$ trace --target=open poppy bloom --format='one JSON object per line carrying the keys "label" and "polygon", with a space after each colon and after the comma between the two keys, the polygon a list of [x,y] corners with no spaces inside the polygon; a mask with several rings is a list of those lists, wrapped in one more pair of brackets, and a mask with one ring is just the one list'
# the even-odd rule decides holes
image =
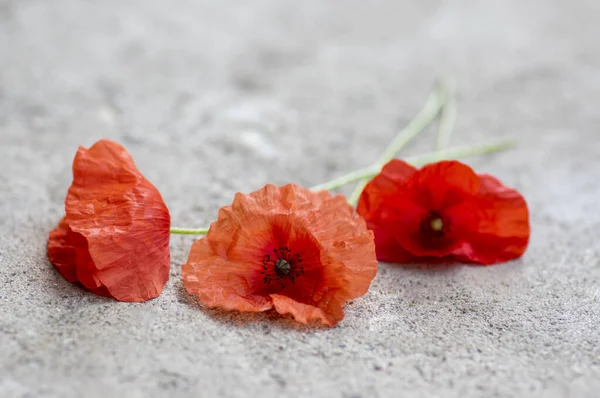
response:
{"label": "open poppy bloom", "polygon": [[348,300],[364,295],[378,270],[372,231],[368,231],[364,221],[348,204],[342,195],[333,196],[327,191],[316,192],[291,184],[281,187],[269,185],[248,195],[238,193],[232,205],[220,209],[218,220],[211,225],[208,235],[194,243],[187,261],[182,270],[184,286],[190,294],[196,294],[204,305],[223,309],[256,312],[274,309],[281,314],[291,314],[297,322],[307,324],[315,320],[332,327],[344,317],[342,307]]}
{"label": "open poppy bloom", "polygon": [[489,265],[520,257],[526,250],[530,233],[527,203],[518,192],[504,186],[495,178],[486,174],[478,175],[469,167],[457,161],[444,161],[428,165],[419,170],[400,160],[391,160],[365,188],[359,201],[357,210],[366,220],[369,228],[374,231],[378,260],[399,263],[436,260],[451,260]]}
{"label": "open poppy bloom", "polygon": [[137,169],[129,153],[117,143],[107,140],[101,140],[88,149],[80,147],[73,162],[73,183],[69,189],[65,202],[66,215],[50,234],[48,244],[48,256],[53,265],[69,282],[78,282],[94,293],[121,301],[138,302],[157,297],[168,279],[170,263],[169,242],[170,214],[158,191]]}

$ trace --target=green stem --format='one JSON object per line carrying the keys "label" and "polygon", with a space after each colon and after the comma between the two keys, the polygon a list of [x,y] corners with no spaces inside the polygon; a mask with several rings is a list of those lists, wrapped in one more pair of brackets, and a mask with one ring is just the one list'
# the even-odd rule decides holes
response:
{"label": "green stem", "polygon": [[448,147],[450,143],[450,138],[454,128],[457,114],[457,106],[455,94],[456,86],[453,80],[447,78],[441,80],[440,85],[443,88],[446,100],[440,114],[436,147],[437,150],[441,150]]}
{"label": "green stem", "polygon": [[458,158],[463,158],[475,156],[479,156],[503,151],[514,148],[517,144],[515,140],[511,139],[502,140],[490,143],[472,146],[459,146],[428,153],[406,158],[405,161],[416,166],[421,166],[430,163]]}
{"label": "green stem", "polygon": [[310,188],[311,191],[332,190],[343,186],[348,184],[352,182],[360,181],[361,179],[368,178],[365,176],[369,176],[376,175],[381,169],[381,165],[377,164],[363,168],[358,169],[349,173],[345,175],[321,184],[314,186]]}
{"label": "green stem", "polygon": [[[487,144],[471,146],[459,146],[406,158],[405,161],[416,166],[420,166],[425,164],[443,160],[468,157],[493,153],[503,151],[514,147],[517,143],[513,140],[503,140]],[[340,187],[352,182],[370,178],[373,177],[379,173],[384,164],[379,163],[371,166],[356,170],[328,182],[311,187],[312,191],[327,190],[332,190]]]}
{"label": "green stem", "polygon": [[[404,160],[416,166],[421,166],[426,164],[443,160],[468,157],[493,153],[503,151],[515,147],[516,143],[514,140],[503,140],[487,144],[471,146],[460,146],[410,157]],[[311,191],[332,190],[353,182],[371,178],[378,174],[385,164],[379,163],[371,166],[356,170],[345,175],[325,183],[310,187]],[[209,228],[201,228],[195,229],[171,227],[170,234],[195,235],[207,235]]]}
{"label": "green stem", "polygon": [[[414,119],[410,121],[408,125],[396,135],[394,139],[384,151],[375,164],[383,165],[393,159],[400,150],[428,126],[436,117],[444,105],[446,98],[447,90],[438,83],[438,87],[432,92],[423,107]],[[368,181],[360,181],[349,197],[348,202],[354,206],[357,202],[367,182]]]}
{"label": "green stem", "polygon": [[444,105],[445,100],[445,96],[440,86],[431,93],[423,107],[415,117],[405,128],[398,133],[390,144],[386,148],[379,158],[377,163],[386,163],[390,160],[395,157],[397,153],[428,126],[435,118]]}
{"label": "green stem", "polygon": [[206,235],[208,232],[209,228],[197,228],[199,229],[183,228],[171,227],[170,229],[170,233],[172,234],[189,235]]}

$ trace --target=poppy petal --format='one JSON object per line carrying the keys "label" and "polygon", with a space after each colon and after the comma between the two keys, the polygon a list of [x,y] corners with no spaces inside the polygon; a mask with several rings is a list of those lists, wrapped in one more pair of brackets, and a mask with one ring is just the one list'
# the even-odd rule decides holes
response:
{"label": "poppy petal", "polygon": [[470,167],[457,161],[443,161],[430,164],[417,171],[411,179],[407,183],[406,188],[410,197],[417,203],[427,209],[440,211],[461,202],[465,196],[474,195],[479,191],[480,185],[479,177]]}
{"label": "poppy petal", "polygon": [[410,263],[414,260],[415,256],[407,250],[402,247],[396,238],[395,233],[385,228],[378,227],[374,224],[369,224],[371,228],[377,231],[375,235],[375,244],[378,261],[393,263]]}
{"label": "poppy petal", "polygon": [[398,190],[403,189],[405,184],[412,178],[417,171],[415,167],[403,161],[397,159],[393,159],[384,166],[379,174],[374,177],[365,187],[359,199],[357,206],[357,213],[363,215],[373,212],[377,212],[381,205],[390,196],[395,195]]}
{"label": "poppy petal", "polygon": [[504,186],[494,177],[487,175],[481,175],[481,188],[476,203],[466,202],[453,212],[461,211],[469,213],[472,217],[463,216],[464,219],[469,219],[473,221],[465,223],[464,240],[466,244],[464,248],[456,253],[457,258],[467,261],[485,264],[491,264],[508,261],[522,256],[527,248],[530,234],[529,215],[526,201],[520,193],[513,189]]}
{"label": "poppy petal", "polygon": [[353,210],[341,196],[334,197],[327,192],[315,192],[290,184],[282,187],[270,185],[248,195],[237,194],[232,205],[221,208],[217,221],[212,224],[207,237],[195,243],[183,271],[184,286],[191,294],[197,294],[204,305],[244,311],[261,311],[275,307],[282,313],[291,313],[301,322],[319,321],[331,326],[344,317],[342,307],[346,301],[364,294],[377,270],[373,238],[364,221]]}
{"label": "poppy petal", "polygon": [[62,218],[57,228],[56,227],[50,234],[47,248],[49,257],[53,265],[61,274],[64,278],[70,282],[77,282],[78,280],[76,267],[78,252],[82,252],[89,257],[87,250],[87,242],[83,236],[74,232],[70,229],[65,217]]}
{"label": "poppy petal", "polygon": [[328,326],[335,326],[344,316],[341,306],[339,307],[334,307],[329,313],[320,308],[314,306],[301,303],[283,295],[275,294],[270,294],[274,307],[277,312],[282,315],[291,314],[295,321],[304,324],[310,324],[313,322],[320,322]]}
{"label": "poppy petal", "polygon": [[251,312],[265,311],[272,308],[271,300],[259,294],[254,294],[255,287],[260,281],[258,274],[260,270],[260,264],[246,263],[231,261],[224,257],[214,254],[209,243],[209,238],[205,237],[195,242],[192,246],[187,263],[183,265],[182,270],[184,286],[189,293],[198,295],[201,302],[210,307],[219,307],[224,309]]}
{"label": "poppy petal", "polygon": [[[360,198],[357,211],[366,219],[369,228],[374,231],[378,260],[396,262],[430,261],[437,259],[449,259],[486,264],[491,264],[512,259],[521,256],[526,249],[530,232],[527,205],[523,197],[516,191],[505,187],[496,179],[487,175],[476,175],[470,167],[456,161],[445,161],[428,165],[410,175],[410,169],[401,160],[393,160],[366,186]],[[406,170],[394,174],[390,170]]]}
{"label": "poppy petal", "polygon": [[[169,237],[170,216],[158,190],[138,171],[131,157],[123,147],[109,140],[101,140],[88,149],[80,147],[73,162],[73,181],[65,201],[66,216],[57,229],[51,233],[48,248],[49,259],[68,280],[76,279],[93,292],[110,296],[121,301],[144,301],[158,296],[169,277]],[[62,252],[55,250],[60,234],[64,242],[71,244],[71,248],[64,244]],[[77,255],[72,258],[73,247]],[[65,226],[71,231],[65,234]]]}
{"label": "poppy petal", "polygon": [[377,261],[371,256],[375,248],[373,233],[368,230],[366,222],[347,202],[346,198],[341,195],[337,195],[322,203],[315,212],[306,214],[307,221],[311,226],[311,232],[322,246],[326,248],[335,262],[343,265],[345,273],[351,275],[345,288],[349,294],[349,299],[362,296],[366,293],[377,271]]}

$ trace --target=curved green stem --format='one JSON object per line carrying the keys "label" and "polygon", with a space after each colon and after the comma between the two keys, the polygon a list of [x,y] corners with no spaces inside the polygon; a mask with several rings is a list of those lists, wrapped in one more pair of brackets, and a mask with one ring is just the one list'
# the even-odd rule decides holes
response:
{"label": "curved green stem", "polygon": [[[419,166],[438,161],[458,158],[462,158],[499,152],[512,148],[516,145],[516,141],[507,139],[486,144],[471,146],[459,146],[406,158],[405,161],[414,165]],[[352,172],[325,183],[311,187],[312,191],[327,190],[332,190],[340,187],[352,182],[370,178],[373,177],[379,173],[384,164],[379,163]]]}
{"label": "curved green stem", "polygon": [[[495,142],[481,145],[469,146],[460,146],[406,158],[405,161],[416,166],[420,166],[429,163],[448,159],[461,158],[493,153],[513,148],[517,143],[513,140],[503,140]],[[338,188],[352,182],[358,181],[371,178],[379,173],[384,164],[380,163],[371,166],[356,170],[352,172],[325,183],[314,186],[310,188],[312,191],[327,190]],[[195,235],[207,235],[209,228],[201,228],[195,229],[171,227],[170,234]]]}
{"label": "curved green stem", "polygon": [[[398,133],[379,158],[375,165],[382,165],[393,159],[400,150],[427,127],[436,117],[443,107],[446,100],[448,91],[443,85],[443,81],[441,81],[433,92],[431,93],[423,107],[416,116],[405,128]],[[367,181],[360,181],[350,195],[348,200],[351,205],[355,206],[367,182]]]}
{"label": "curved green stem", "polygon": [[370,176],[376,175],[381,169],[381,165],[375,164],[364,168],[358,169],[347,174],[337,178],[321,184],[316,185],[310,188],[311,191],[332,190],[343,186],[353,182],[359,181]]}
{"label": "curved green stem", "polygon": [[441,87],[437,87],[430,95],[423,107],[415,117],[414,119],[410,121],[406,127],[398,133],[390,144],[386,148],[378,159],[378,163],[386,163],[390,160],[395,157],[397,153],[428,126],[433,121],[444,105],[445,99],[444,91]]}
{"label": "curved green stem", "polygon": [[457,106],[455,93],[456,89],[456,85],[454,81],[448,78],[441,79],[440,85],[444,91],[445,98],[445,102],[440,114],[436,147],[437,150],[441,150],[448,147],[450,143],[450,138],[454,129],[457,113]]}
{"label": "curved green stem", "polygon": [[470,146],[459,146],[419,155],[406,158],[405,161],[416,166],[421,166],[429,163],[458,158],[463,158],[484,155],[504,151],[516,147],[517,143],[515,139],[505,139],[503,140],[485,144]]}

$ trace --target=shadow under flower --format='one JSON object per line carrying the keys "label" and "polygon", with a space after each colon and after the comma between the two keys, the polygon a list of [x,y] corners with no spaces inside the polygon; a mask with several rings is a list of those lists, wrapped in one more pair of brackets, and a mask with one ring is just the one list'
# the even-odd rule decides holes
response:
{"label": "shadow under flower", "polygon": [[70,303],[74,304],[83,302],[104,304],[105,303],[115,303],[116,301],[112,298],[96,294],[91,292],[82,284],[78,282],[69,282],[56,270],[48,259],[45,259],[44,266],[48,268],[42,273],[46,281],[43,285],[48,292],[52,292],[53,296],[62,300],[66,300]]}
{"label": "shadow under flower", "polygon": [[474,266],[474,264],[455,263],[447,261],[434,261],[420,262],[398,264],[394,263],[381,262],[379,272],[381,273],[382,269],[381,264],[385,264],[385,269],[388,271],[397,270],[408,271],[416,273],[431,274],[452,274],[467,266]]}
{"label": "shadow under flower", "polygon": [[380,262],[380,264],[386,264],[388,269],[394,269],[396,268],[404,270],[435,274],[448,273],[454,273],[464,268],[479,269],[486,269],[493,266],[493,267],[497,268],[505,264],[517,264],[522,262],[521,258],[510,261],[494,264],[487,265],[476,263],[462,262],[458,260],[454,261],[448,258],[438,258],[433,257],[429,258],[424,258],[414,262],[405,263],[401,263]]}
{"label": "shadow under flower", "polygon": [[183,304],[194,308],[201,311],[216,321],[223,324],[239,328],[247,328],[259,325],[264,325],[267,329],[271,327],[288,330],[294,330],[302,332],[313,332],[330,330],[331,328],[317,323],[306,325],[296,322],[290,315],[282,316],[274,310],[262,312],[244,312],[214,308],[208,308],[203,305],[197,297],[189,294],[184,288],[182,283],[178,283],[177,292],[178,301]]}

